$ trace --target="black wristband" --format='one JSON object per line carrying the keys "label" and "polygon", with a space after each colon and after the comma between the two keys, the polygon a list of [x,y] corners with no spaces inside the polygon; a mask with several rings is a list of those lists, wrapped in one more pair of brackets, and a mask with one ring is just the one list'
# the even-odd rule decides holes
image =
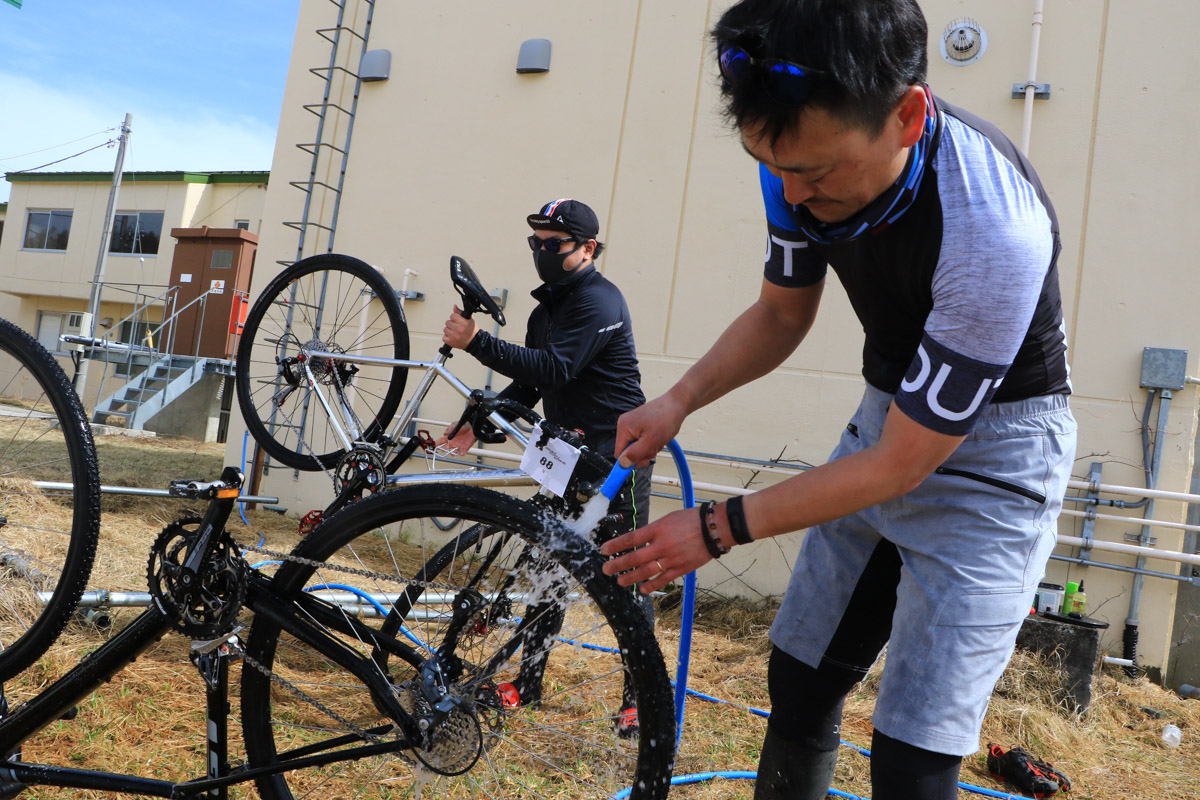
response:
{"label": "black wristband", "polygon": [[713,515],[714,502],[710,501],[703,501],[700,506],[700,532],[706,548],[713,559],[718,559],[723,555],[729,552],[730,548],[721,546],[715,537],[716,524]]}
{"label": "black wristband", "polygon": [[726,503],[726,513],[731,534],[735,542],[740,545],[752,543],[753,539],[747,527],[743,506],[743,498],[740,494],[730,498]]}

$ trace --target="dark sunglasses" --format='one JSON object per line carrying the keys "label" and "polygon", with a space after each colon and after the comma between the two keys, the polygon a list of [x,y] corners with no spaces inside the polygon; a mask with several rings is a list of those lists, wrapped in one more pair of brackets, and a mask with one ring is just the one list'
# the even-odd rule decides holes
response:
{"label": "dark sunglasses", "polygon": [[803,105],[808,95],[810,82],[814,78],[826,75],[824,71],[793,62],[777,59],[758,59],[751,56],[743,49],[735,45],[720,43],[718,47],[718,62],[721,75],[733,87],[743,83],[751,73],[757,71],[764,83],[768,94],[777,101],[789,105]]}
{"label": "dark sunglasses", "polygon": [[548,238],[543,239],[531,234],[527,240],[532,251],[543,249],[553,252],[558,252],[562,244],[568,242],[578,242],[578,239],[574,237]]}

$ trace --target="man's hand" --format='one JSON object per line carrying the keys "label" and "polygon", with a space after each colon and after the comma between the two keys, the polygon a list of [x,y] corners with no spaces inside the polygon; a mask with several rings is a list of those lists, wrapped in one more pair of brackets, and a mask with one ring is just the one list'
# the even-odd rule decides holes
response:
{"label": "man's hand", "polygon": [[455,304],[449,319],[445,323],[442,341],[453,348],[464,349],[468,346],[478,332],[478,327],[473,320],[464,316],[461,309]]}
{"label": "man's hand", "polygon": [[711,559],[700,534],[699,509],[684,509],[667,515],[645,526],[604,543],[600,549],[604,555],[624,554],[606,561],[602,568],[606,575],[617,575],[618,583],[624,587],[640,582],[640,591],[645,594],[661,589],[673,580],[694,571]]}
{"label": "man's hand", "polygon": [[469,424],[464,424],[459,432],[455,435],[453,439],[449,438],[449,433],[453,430],[454,425],[449,426],[444,432],[443,436],[435,441],[435,447],[445,447],[455,454],[465,455],[477,440],[472,428]]}
{"label": "man's hand", "polygon": [[687,411],[668,393],[622,415],[618,418],[615,452],[622,466],[628,467],[632,464],[645,465],[677,434]]}

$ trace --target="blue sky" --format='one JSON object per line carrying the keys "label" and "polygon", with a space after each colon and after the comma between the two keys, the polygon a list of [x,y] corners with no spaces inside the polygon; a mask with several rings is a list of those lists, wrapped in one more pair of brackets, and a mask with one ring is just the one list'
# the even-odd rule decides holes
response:
{"label": "blue sky", "polygon": [[[113,139],[126,113],[133,114],[131,139],[124,170],[268,170],[270,165],[300,0],[25,0],[21,9],[0,2],[0,172],[30,169]],[[44,171],[113,170],[116,147],[102,147],[85,155],[45,167]],[[10,185],[0,179],[0,202],[8,200]]]}

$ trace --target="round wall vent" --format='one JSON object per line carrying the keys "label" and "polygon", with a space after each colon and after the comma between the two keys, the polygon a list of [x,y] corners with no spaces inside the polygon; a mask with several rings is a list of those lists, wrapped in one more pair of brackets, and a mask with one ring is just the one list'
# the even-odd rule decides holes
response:
{"label": "round wall vent", "polygon": [[947,25],[941,38],[940,48],[943,58],[953,66],[965,66],[978,60],[987,49],[987,36],[979,23],[972,18],[960,18],[952,21]]}

